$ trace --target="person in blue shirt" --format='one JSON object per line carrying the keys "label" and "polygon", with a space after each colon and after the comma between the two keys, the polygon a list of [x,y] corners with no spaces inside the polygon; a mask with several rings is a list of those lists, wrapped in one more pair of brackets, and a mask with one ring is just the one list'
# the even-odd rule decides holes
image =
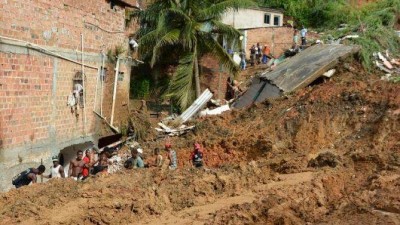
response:
{"label": "person in blue shirt", "polygon": [[127,160],[124,164],[125,167],[130,169],[131,168],[144,168],[144,164],[143,160],[140,156],[138,149],[134,148],[132,149],[131,150],[131,155],[132,157]]}

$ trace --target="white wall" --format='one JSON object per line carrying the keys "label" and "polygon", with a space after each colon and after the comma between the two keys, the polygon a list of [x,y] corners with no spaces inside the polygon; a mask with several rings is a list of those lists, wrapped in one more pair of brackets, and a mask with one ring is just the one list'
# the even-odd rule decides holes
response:
{"label": "white wall", "polygon": [[[273,11],[269,11],[258,9],[241,9],[238,11],[234,11],[232,10],[226,13],[222,18],[222,22],[225,24],[230,25],[237,29],[249,29],[254,28],[269,27],[274,26],[274,16],[279,16],[280,18],[278,27],[283,25],[283,14],[278,12]],[[270,24],[264,23],[264,14],[270,14]]]}

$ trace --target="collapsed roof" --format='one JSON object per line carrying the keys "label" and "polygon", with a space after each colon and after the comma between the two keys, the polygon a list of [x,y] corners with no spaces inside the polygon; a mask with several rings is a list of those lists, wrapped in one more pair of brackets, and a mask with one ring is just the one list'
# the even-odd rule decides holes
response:
{"label": "collapsed roof", "polygon": [[358,52],[360,47],[356,46],[349,46],[338,44],[333,45],[316,45],[308,48],[293,57],[286,60],[280,64],[272,72],[264,72],[258,77],[253,78],[252,83],[249,88],[232,106],[236,108],[241,108],[249,106],[254,103],[261,102],[269,98],[277,97],[285,93],[291,92],[307,86],[321,76],[327,71],[333,68],[340,60],[348,57]]}

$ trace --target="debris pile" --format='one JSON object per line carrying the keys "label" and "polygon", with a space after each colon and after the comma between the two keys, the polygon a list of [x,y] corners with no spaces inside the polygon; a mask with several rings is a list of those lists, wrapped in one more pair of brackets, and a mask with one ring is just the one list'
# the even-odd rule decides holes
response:
{"label": "debris pile", "polygon": [[375,59],[375,66],[387,74],[386,75],[381,77],[382,80],[391,81],[398,81],[400,77],[400,59],[396,59],[392,57],[391,56],[388,50],[387,50],[384,56],[381,52],[377,52],[373,54],[373,55]]}
{"label": "debris pile", "polygon": [[[155,168],[135,170],[123,169],[115,174],[96,177],[77,183],[71,179],[55,179],[43,184],[30,185],[0,195],[0,224],[130,224],[133,220],[137,224],[348,224],[399,224],[400,149],[399,143],[400,109],[399,84],[382,81],[376,76],[363,71],[360,64],[352,64],[353,71],[338,65],[335,79],[309,88],[300,89],[284,98],[273,99],[267,104],[257,104],[245,110],[235,110],[220,116],[201,118],[196,121],[196,133],[189,132],[183,137],[169,137],[177,156],[179,169],[172,171]],[[192,169],[186,163],[190,155],[194,140],[199,141],[204,148],[204,160],[209,170]],[[140,143],[145,153],[162,146],[160,142],[152,144]]]}
{"label": "debris pile", "polygon": [[[160,136],[178,136],[183,134],[192,129],[196,126],[188,126],[183,124],[195,116],[211,99],[213,95],[207,88],[193,103],[190,107],[183,112],[180,116],[176,117],[172,116],[167,118],[162,122],[158,123],[161,128],[155,128],[159,133]],[[172,125],[172,128],[167,125]]]}

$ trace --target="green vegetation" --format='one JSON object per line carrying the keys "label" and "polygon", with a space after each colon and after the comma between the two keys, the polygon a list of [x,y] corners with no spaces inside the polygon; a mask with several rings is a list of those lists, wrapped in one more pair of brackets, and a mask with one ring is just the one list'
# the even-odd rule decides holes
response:
{"label": "green vegetation", "polygon": [[[356,44],[361,46],[360,58],[365,68],[370,70],[373,65],[373,52],[389,50],[393,54],[400,54],[400,44],[399,39],[393,29],[397,21],[398,15],[400,15],[400,0],[383,0],[368,4],[362,7],[352,7],[347,0],[332,0],[328,1],[320,0],[258,0],[260,6],[283,9],[287,15],[292,16],[299,26],[303,25],[307,27],[311,27],[326,34],[324,39],[336,39],[349,34],[357,34],[361,37],[347,41],[352,44]],[[348,25],[342,29],[337,29],[341,23]]]}
{"label": "green vegetation", "polygon": [[225,70],[234,75],[239,72],[238,66],[234,63],[229,55],[218,42],[216,37],[219,35],[231,40],[238,39],[240,35],[238,31],[231,27],[220,22],[221,15],[231,9],[235,9],[251,6],[255,3],[251,0],[155,0],[143,11],[138,11],[132,15],[138,18],[142,25],[138,33],[140,49],[140,53],[145,61],[149,62],[151,67],[168,62],[176,67],[169,86],[167,96],[176,100],[182,109],[187,108],[200,94],[199,61],[204,54],[209,54],[215,57],[223,66]]}
{"label": "green vegetation", "polygon": [[117,57],[119,57],[126,52],[126,49],[122,46],[118,45],[120,46],[115,46],[114,49],[109,49],[107,53],[107,57],[109,62],[113,64],[115,64],[117,60]]}

